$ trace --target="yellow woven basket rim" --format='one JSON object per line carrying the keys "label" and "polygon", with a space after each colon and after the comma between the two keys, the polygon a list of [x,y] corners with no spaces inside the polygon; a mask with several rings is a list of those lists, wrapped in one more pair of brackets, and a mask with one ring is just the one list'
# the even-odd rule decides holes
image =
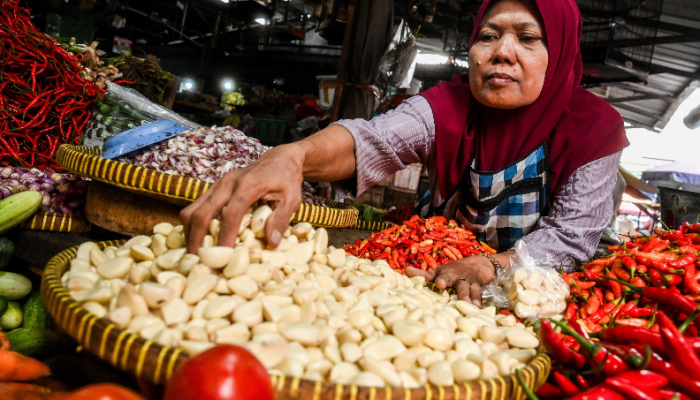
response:
{"label": "yellow woven basket rim", "polygon": [[83,233],[90,230],[90,224],[83,215],[74,215],[59,213],[38,212],[22,224],[23,228],[31,230],[45,231],[65,233]]}
{"label": "yellow woven basket rim", "polygon": [[[42,300],[58,325],[89,351],[114,366],[136,376],[159,384],[167,382],[175,369],[189,358],[181,349],[157,344],[121,329],[105,318],[101,319],[90,313],[70,297],[68,289],[62,285],[61,276],[68,268],[71,260],[76,256],[78,246],[65,250],[52,258],[46,266],[41,285]],[[478,393],[481,399],[524,399],[525,396],[514,375],[450,386],[438,386],[428,385],[415,389],[389,387],[377,388],[312,381],[272,374],[271,378],[279,398],[296,397],[301,390],[308,390],[314,399],[320,399],[320,393],[334,393],[333,398],[355,400],[359,398],[393,399],[407,398],[468,399]],[[551,367],[551,360],[546,354],[541,353],[521,371],[527,383],[534,391],[545,383]],[[126,242],[122,240],[97,242],[98,247],[119,246]],[[139,357],[128,357],[136,352]]]}
{"label": "yellow woven basket rim", "polygon": [[352,227],[352,229],[363,230],[369,230],[373,232],[377,232],[382,231],[391,227],[396,224],[389,222],[371,222],[359,220]]}
{"label": "yellow woven basket rim", "polygon": [[[174,200],[188,202],[194,201],[211,187],[211,183],[188,177],[169,174],[137,166],[130,165],[100,157],[101,150],[82,146],[68,145],[60,145],[56,155],[56,161],[64,168],[74,173],[115,186],[135,192],[166,200]],[[330,199],[323,199],[329,207],[323,207],[302,203],[299,208],[292,216],[292,222],[307,222],[320,227],[351,227],[356,223],[359,212],[356,208]]]}

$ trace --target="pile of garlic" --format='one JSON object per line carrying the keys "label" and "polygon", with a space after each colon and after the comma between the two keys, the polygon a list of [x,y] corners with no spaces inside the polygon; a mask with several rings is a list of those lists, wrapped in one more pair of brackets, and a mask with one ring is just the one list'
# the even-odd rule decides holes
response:
{"label": "pile of garlic", "polygon": [[424,279],[407,277],[393,271],[385,261],[360,260],[328,245],[328,232],[322,228],[316,230],[308,223],[297,224],[286,231],[278,248],[266,246],[264,224],[271,211],[266,205],[246,213],[234,248],[216,246],[220,222],[214,219],[198,255],[186,254],[186,243],[182,228],[163,223],[154,227],[154,236],[136,236],[120,247],[111,247],[101,250],[93,243],[83,243],[62,280],[72,297],[93,314],[107,318],[122,328],[163,345],[178,346],[193,355],[219,343],[232,343],[246,347],[273,373],[341,384],[414,388],[427,384],[448,385],[510,374],[534,359],[539,342],[531,328],[527,328],[512,316],[497,314],[494,307],[481,309],[446,292],[440,294],[424,287]]}
{"label": "pile of garlic", "polygon": [[564,312],[567,307],[566,299],[569,295],[570,289],[556,271],[537,268],[517,268],[513,273],[513,279],[506,285],[509,301],[514,305],[513,309],[515,314],[521,318],[535,317],[540,318],[554,317]]}

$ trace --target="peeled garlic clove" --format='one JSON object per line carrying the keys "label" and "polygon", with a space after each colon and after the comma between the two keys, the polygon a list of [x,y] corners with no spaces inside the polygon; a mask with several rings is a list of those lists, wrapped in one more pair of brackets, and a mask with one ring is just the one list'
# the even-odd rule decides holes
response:
{"label": "peeled garlic clove", "polygon": [[97,271],[100,276],[105,279],[121,279],[127,276],[131,269],[133,265],[133,260],[129,257],[115,257],[117,258],[105,260],[97,267]]}
{"label": "peeled garlic clove", "polygon": [[131,256],[137,261],[151,261],[155,259],[155,256],[152,250],[150,248],[140,245],[136,244],[131,247],[130,252]]}
{"label": "peeled garlic clove", "polygon": [[252,215],[250,228],[256,236],[261,238],[265,236],[265,224],[268,217],[272,214],[272,210],[269,206],[263,205],[255,210]]}
{"label": "peeled garlic clove", "polygon": [[175,296],[175,292],[171,289],[163,285],[151,282],[144,282],[140,284],[139,292],[150,308],[160,308],[171,301]]}
{"label": "peeled garlic clove", "polygon": [[392,330],[393,334],[405,345],[411,347],[415,346],[423,342],[428,333],[428,330],[422,322],[409,320],[400,320],[393,323]]}
{"label": "peeled garlic clove", "polygon": [[170,250],[154,259],[154,263],[160,268],[166,270],[170,270],[175,269],[179,261],[182,259],[186,252],[186,248],[180,248],[176,249]]}
{"label": "peeled garlic clove", "polygon": [[217,276],[209,274],[200,277],[189,283],[183,292],[182,299],[188,304],[194,304],[202,299],[215,287],[218,280]]}
{"label": "peeled garlic clove", "polygon": [[116,326],[122,329],[126,328],[131,320],[131,312],[129,308],[124,306],[125,307],[120,307],[110,312],[107,317],[116,324]]}
{"label": "peeled garlic clove", "polygon": [[321,330],[318,326],[304,323],[300,323],[296,324],[292,324],[283,329],[281,333],[288,340],[295,341],[307,346],[317,346],[322,342]]}
{"label": "peeled garlic clove", "polygon": [[178,325],[176,324],[187,322],[190,317],[190,310],[186,302],[179,298],[175,298],[160,309],[163,319],[166,325],[171,326]]}
{"label": "peeled garlic clove", "polygon": [[201,263],[202,263],[213,269],[218,269],[222,268],[228,264],[234,252],[234,248],[219,246],[200,248],[198,254]]}
{"label": "peeled garlic clove", "polygon": [[204,310],[203,314],[204,318],[208,319],[225,317],[232,314],[233,310],[236,308],[237,304],[236,300],[230,296],[219,296],[218,298],[214,299],[209,302]]}

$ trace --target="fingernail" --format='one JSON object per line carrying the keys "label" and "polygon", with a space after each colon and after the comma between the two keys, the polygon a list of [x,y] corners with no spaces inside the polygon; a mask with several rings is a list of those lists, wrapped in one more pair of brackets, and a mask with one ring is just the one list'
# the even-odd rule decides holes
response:
{"label": "fingernail", "polygon": [[271,238],[272,244],[276,245],[275,246],[279,244],[282,238],[282,234],[280,231],[276,230],[272,233]]}

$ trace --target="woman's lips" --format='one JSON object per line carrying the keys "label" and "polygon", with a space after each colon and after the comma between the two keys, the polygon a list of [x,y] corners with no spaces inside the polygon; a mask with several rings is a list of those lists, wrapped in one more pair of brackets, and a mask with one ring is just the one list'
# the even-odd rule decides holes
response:
{"label": "woman's lips", "polygon": [[502,73],[494,73],[487,76],[487,81],[488,81],[493,84],[498,85],[506,85],[511,84],[516,82],[516,80],[510,75]]}

